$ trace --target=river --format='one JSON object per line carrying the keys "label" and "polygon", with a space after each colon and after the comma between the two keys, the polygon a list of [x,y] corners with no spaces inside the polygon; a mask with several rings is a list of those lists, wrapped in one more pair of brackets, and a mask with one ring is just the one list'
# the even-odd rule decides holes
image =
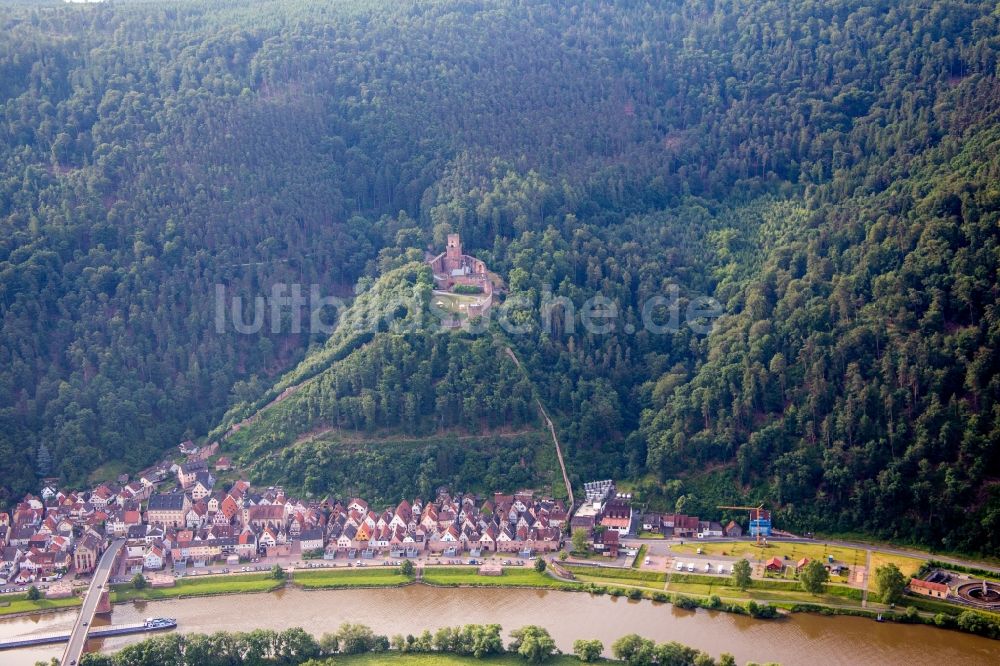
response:
{"label": "river", "polygon": [[[683,611],[670,605],[577,593],[537,590],[443,589],[414,584],[405,588],[361,590],[307,591],[291,588],[271,593],[158,601],[115,606],[110,622],[116,624],[137,621],[150,616],[176,617],[181,631],[208,633],[221,630],[281,629],[300,626],[317,636],[334,630],[345,621],[363,623],[383,634],[408,633],[470,623],[500,623],[506,632],[528,623],[546,626],[562,649],[568,651],[576,638],[600,638],[607,647],[620,636],[633,632],[658,641],[676,640],[718,656],[722,652],[734,653],[738,663],[777,661],[785,666],[874,665],[938,666],[944,664],[967,666],[1000,664],[1000,642],[932,627],[879,623],[867,619],[798,614],[784,620],[762,621],[739,615],[704,611]],[[74,615],[70,611],[46,615],[0,620],[0,637],[69,631]],[[30,665],[61,654],[61,645],[0,652],[0,662],[6,666]],[[114,650],[146,636],[136,635],[90,642],[88,649]]]}

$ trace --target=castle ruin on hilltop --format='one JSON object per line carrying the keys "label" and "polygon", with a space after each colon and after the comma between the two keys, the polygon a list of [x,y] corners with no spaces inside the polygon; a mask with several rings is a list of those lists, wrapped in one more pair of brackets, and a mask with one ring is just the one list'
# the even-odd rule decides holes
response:
{"label": "castle ruin on hilltop", "polygon": [[[448,234],[446,250],[428,261],[433,273],[437,295],[464,296],[459,300],[453,302],[449,300],[447,305],[454,304],[457,326],[458,318],[481,316],[486,313],[493,304],[494,284],[484,261],[463,253],[460,234]],[[439,306],[446,305],[444,301],[438,301]]]}

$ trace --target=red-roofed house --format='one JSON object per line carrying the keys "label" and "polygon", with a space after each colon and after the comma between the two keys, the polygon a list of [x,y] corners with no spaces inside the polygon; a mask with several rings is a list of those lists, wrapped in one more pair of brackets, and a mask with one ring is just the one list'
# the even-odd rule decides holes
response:
{"label": "red-roofed house", "polygon": [[916,578],[912,578],[909,583],[909,590],[914,593],[935,598],[946,599],[949,595],[949,587],[945,584],[926,581]]}

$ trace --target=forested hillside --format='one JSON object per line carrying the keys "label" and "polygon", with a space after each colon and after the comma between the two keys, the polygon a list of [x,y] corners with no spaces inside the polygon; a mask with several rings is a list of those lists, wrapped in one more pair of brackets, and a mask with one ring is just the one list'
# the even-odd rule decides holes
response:
{"label": "forested hillside", "polygon": [[[745,495],[779,504],[783,524],[802,529],[864,530],[951,547],[1000,546],[997,372],[997,139],[999,15],[991,2],[691,0],[551,3],[540,0],[301,1],[64,5],[3,3],[0,31],[0,493],[19,495],[49,473],[75,484],[107,461],[135,469],[188,436],[218,435],[305,378],[310,389],[243,432],[240,449],[271,455],[261,465],[314,493],[342,490],[337,461],[284,446],[334,423],[346,442],[375,436],[456,437],[481,405],[460,403],[470,381],[493,378],[487,421],[465,431],[487,433],[537,418],[519,398],[535,390],[558,420],[576,480],[599,474],[631,478],[654,501],[707,507]],[[503,278],[534,328],[518,336],[404,335],[385,330],[350,339],[266,328],[254,336],[215,330],[215,284],[244,297],[266,295],[275,283],[319,284],[324,293],[350,295],[419,271],[412,266],[451,231]],[[642,306],[676,285],[682,300],[713,295],[727,313],[711,335],[643,330]],[[539,308],[548,292],[580,303],[598,293],[615,301],[621,313],[613,333],[595,336],[565,324],[542,331]],[[510,373],[498,347],[514,347],[531,379]],[[461,480],[449,465],[438,464],[426,483]],[[373,480],[393,493],[407,481]]]}
{"label": "forested hillside", "polygon": [[780,502],[782,519],[795,525],[847,530],[859,528],[882,535],[971,550],[1000,546],[1000,369],[997,277],[1000,273],[1000,127],[993,127],[931,150],[914,165],[914,174],[877,194],[864,194],[814,209],[806,225],[769,253],[760,274],[747,281],[731,300],[739,305],[710,338],[706,358],[692,371],[676,378],[672,392],[654,399],[643,420],[650,468],[666,479],[691,465],[736,460],[734,477],[742,484],[766,486],[758,496]]}
{"label": "forested hillside", "polygon": [[315,496],[334,490],[390,503],[411,492],[429,497],[442,484],[488,493],[497,488],[542,486],[564,497],[550,436],[541,427],[530,381],[508,356],[503,338],[486,333],[472,335],[445,332],[431,305],[432,276],[428,265],[409,263],[385,274],[356,299],[326,343],[311,353],[256,402],[236,404],[211,437],[217,439],[255,483],[279,483]]}

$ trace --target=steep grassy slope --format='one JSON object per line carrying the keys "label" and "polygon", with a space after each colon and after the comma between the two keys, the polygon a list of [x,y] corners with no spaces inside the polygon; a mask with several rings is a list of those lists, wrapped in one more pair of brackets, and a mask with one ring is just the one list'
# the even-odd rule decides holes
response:
{"label": "steep grassy slope", "polygon": [[463,489],[491,490],[537,484],[551,486],[555,455],[539,424],[529,384],[488,332],[474,337],[443,329],[429,306],[431,273],[426,265],[408,264],[381,277],[347,309],[329,341],[283,377],[256,404],[239,406],[217,432],[224,433],[224,447],[236,453],[237,460],[255,481],[284,484],[314,495],[334,490],[390,500],[419,491],[428,496],[442,482]]}

